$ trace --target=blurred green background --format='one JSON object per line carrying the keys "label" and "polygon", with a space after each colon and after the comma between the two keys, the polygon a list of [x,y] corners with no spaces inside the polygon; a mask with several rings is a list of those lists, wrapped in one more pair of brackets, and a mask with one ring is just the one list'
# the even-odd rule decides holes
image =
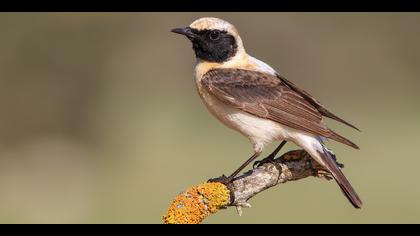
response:
{"label": "blurred green background", "polygon": [[[250,54],[267,62],[282,74],[313,94],[331,110],[362,129],[361,133],[329,120],[327,124],[359,145],[362,149],[358,151],[332,141],[327,144],[346,165],[344,171],[364,201],[363,210],[354,210],[334,183],[312,178],[287,184],[268,190],[250,201],[254,208],[246,209],[242,217],[237,216],[235,209],[230,208],[210,217],[205,223],[420,223],[420,160],[417,148],[420,144],[420,14],[415,13],[105,13],[1,13],[0,18],[0,155],[0,223],[161,223],[161,217],[176,194],[188,187],[224,173],[228,174],[252,154],[251,146],[246,138],[222,125],[208,113],[198,96],[193,79],[194,58],[190,43],[185,38],[168,32],[175,27],[188,25],[197,18],[207,16],[220,17],[236,25]],[[286,149],[297,149],[292,143]]]}

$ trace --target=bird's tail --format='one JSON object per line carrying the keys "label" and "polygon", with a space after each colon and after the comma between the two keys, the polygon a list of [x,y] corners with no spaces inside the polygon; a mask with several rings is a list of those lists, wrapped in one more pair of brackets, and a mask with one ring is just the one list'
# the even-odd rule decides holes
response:
{"label": "bird's tail", "polygon": [[353,188],[350,183],[341,171],[336,162],[335,155],[322,144],[323,152],[318,151],[319,155],[322,159],[324,166],[328,169],[346,197],[347,197],[351,204],[356,208],[361,208],[363,203],[356,192]]}

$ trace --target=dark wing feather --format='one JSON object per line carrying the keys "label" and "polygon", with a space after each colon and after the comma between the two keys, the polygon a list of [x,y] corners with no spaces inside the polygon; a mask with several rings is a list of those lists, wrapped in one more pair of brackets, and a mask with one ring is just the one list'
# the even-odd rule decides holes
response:
{"label": "dark wing feather", "polygon": [[200,82],[210,93],[223,102],[256,116],[269,119],[284,125],[313,134],[332,139],[350,146],[354,148],[359,148],[354,143],[332,131],[322,123],[322,113],[313,105],[297,92],[285,85],[277,76],[259,72],[239,69],[213,69],[205,74]]}
{"label": "dark wing feather", "polygon": [[278,74],[277,76],[281,79],[282,83],[283,82],[292,89],[298,93],[314,106],[322,115],[335,120],[355,129],[359,131],[360,131],[357,127],[342,119],[337,116],[329,111],[318,101],[311,95],[307,92],[304,90],[300,88],[292,82],[290,81]]}

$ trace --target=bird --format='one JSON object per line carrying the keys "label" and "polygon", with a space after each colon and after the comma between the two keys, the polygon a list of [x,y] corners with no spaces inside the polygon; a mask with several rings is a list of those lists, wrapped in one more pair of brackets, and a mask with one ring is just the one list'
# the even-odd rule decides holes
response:
{"label": "bird", "polygon": [[175,28],[170,31],[185,36],[190,40],[196,59],[194,72],[196,87],[199,95],[210,113],[226,126],[237,131],[249,139],[254,151],[253,155],[234,172],[229,177],[223,176],[219,181],[223,183],[229,183],[247,166],[253,161],[260,156],[264,148],[269,144],[280,142],[279,146],[268,156],[263,160],[268,161],[273,160],[275,156],[286,143],[290,141],[304,149],[315,161],[328,170],[344,194],[355,208],[361,208],[363,203],[354,189],[341,170],[340,165],[336,161],[335,154],[325,146],[325,140],[331,139],[356,149],[360,149],[357,145],[329,128],[323,122],[324,117],[332,119],[360,131],[357,127],[335,115],[310,94],[283,76],[266,63],[248,54],[245,49],[242,39],[234,25],[222,19],[211,17],[204,17],[196,20],[186,27]]}

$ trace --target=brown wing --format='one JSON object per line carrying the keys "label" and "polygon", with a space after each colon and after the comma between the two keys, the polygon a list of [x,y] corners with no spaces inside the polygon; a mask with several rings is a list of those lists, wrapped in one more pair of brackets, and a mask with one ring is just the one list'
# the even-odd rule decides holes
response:
{"label": "brown wing", "polygon": [[280,79],[283,82],[293,90],[298,93],[303,97],[317,109],[322,115],[340,122],[349,126],[359,131],[360,131],[358,128],[346,121],[340,118],[326,109],[324,106],[311,95],[310,94],[293,83],[280,75],[277,75]]}
{"label": "brown wing", "polygon": [[327,128],[322,122],[322,115],[314,106],[298,93],[286,85],[276,76],[259,72],[239,69],[215,69],[206,73],[201,80],[202,85],[214,96],[223,102],[256,116],[269,119],[292,128],[296,129],[335,140],[355,148],[359,148],[355,144]]}

